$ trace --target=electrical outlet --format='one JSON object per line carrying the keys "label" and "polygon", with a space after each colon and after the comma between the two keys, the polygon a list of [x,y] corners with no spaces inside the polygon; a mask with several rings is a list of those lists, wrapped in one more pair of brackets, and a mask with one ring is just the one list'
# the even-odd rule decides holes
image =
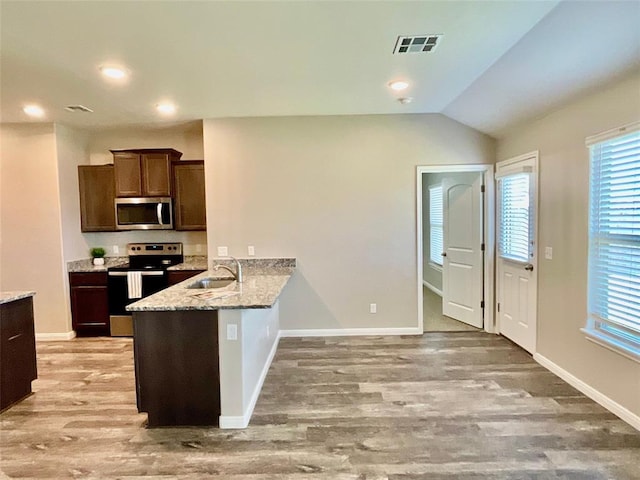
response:
{"label": "electrical outlet", "polygon": [[228,256],[228,247],[226,246],[221,246],[217,247],[217,254],[219,257],[223,257]]}
{"label": "electrical outlet", "polygon": [[228,324],[227,327],[227,340],[231,340],[233,341],[237,340],[238,337],[237,324]]}
{"label": "electrical outlet", "polygon": [[377,304],[375,303],[371,303],[370,306],[370,313],[372,314],[376,314],[377,312]]}
{"label": "electrical outlet", "polygon": [[552,247],[548,246],[546,247],[545,248],[545,259],[550,260],[552,260],[553,255],[553,251]]}
{"label": "electrical outlet", "polygon": [[251,245],[252,246],[248,246],[248,256],[255,256],[255,247]]}
{"label": "electrical outlet", "polygon": [[119,249],[118,245],[114,245],[113,247],[113,251],[114,255],[120,254],[119,253]]}

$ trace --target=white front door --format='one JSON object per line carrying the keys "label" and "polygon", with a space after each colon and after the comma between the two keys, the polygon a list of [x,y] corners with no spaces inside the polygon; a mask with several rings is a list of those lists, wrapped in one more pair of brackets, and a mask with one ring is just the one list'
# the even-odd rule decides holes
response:
{"label": "white front door", "polygon": [[443,263],[443,314],[478,328],[483,328],[483,253],[482,249],[483,229],[483,200],[482,195],[483,175],[479,173],[469,173],[463,177],[457,176],[456,180],[448,179],[443,180],[443,238],[444,242]]}
{"label": "white front door", "polygon": [[497,243],[498,247],[497,276],[497,308],[499,329],[500,333],[531,353],[535,353],[537,333],[537,243],[536,239],[537,223],[537,172],[538,154],[534,153],[501,162],[496,165],[496,177],[498,181],[497,216]]}

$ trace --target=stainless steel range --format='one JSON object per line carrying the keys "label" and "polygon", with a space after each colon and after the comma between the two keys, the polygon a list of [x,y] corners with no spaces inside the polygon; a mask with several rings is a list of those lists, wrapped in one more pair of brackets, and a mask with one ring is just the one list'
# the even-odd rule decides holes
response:
{"label": "stainless steel range", "polygon": [[184,262],[182,243],[129,243],[127,247],[130,265],[108,268],[108,288],[111,336],[131,336],[133,332],[131,315],[126,310],[126,306],[140,299],[164,289],[168,287],[167,272],[167,267]]}

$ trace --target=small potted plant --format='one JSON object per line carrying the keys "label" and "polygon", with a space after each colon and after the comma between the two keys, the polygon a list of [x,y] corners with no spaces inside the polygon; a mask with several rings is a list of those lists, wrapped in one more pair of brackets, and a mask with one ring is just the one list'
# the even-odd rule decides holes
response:
{"label": "small potted plant", "polygon": [[93,259],[93,265],[99,266],[100,265],[104,265],[105,261],[104,259],[105,253],[106,253],[104,248],[100,247],[94,247],[96,248],[91,248],[90,253]]}

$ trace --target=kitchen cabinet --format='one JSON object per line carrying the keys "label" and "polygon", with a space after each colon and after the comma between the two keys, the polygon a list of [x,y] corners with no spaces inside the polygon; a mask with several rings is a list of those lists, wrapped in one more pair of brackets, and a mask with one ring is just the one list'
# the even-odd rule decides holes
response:
{"label": "kitchen cabinet", "polygon": [[205,180],[204,171],[204,161],[200,160],[194,161],[182,161],[173,163],[173,170],[175,205],[174,225],[176,230],[189,230],[193,231],[200,230],[206,230]]}
{"label": "kitchen cabinet", "polygon": [[171,163],[180,159],[182,153],[172,149],[138,149],[136,150],[111,150],[114,157],[115,195],[119,197],[168,197],[172,195]]}
{"label": "kitchen cabinet", "polygon": [[168,285],[171,286],[181,282],[201,273],[206,270],[171,270],[166,273],[168,273]]}
{"label": "kitchen cabinet", "polygon": [[115,231],[115,211],[114,202],[115,196],[114,165],[98,165],[94,166],[80,165],[78,170],[80,201],[81,227],[81,232]]}
{"label": "kitchen cabinet", "polygon": [[73,272],[69,273],[72,321],[73,329],[78,336],[110,336],[109,305],[108,301],[107,272]]}
{"label": "kitchen cabinet", "polygon": [[33,306],[32,296],[0,305],[0,411],[6,408],[31,394],[31,382],[37,378]]}

